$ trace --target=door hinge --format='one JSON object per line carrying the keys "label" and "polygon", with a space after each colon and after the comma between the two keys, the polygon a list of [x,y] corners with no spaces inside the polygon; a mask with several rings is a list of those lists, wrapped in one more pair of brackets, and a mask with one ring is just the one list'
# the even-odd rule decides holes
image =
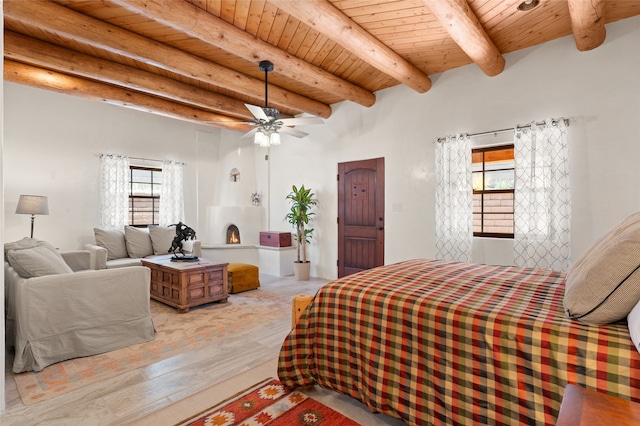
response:
{"label": "door hinge", "polygon": [[337,217],[337,222],[339,225],[339,217]]}
{"label": "door hinge", "polygon": [[336,265],[337,266],[339,266],[339,260],[337,260]]}
{"label": "door hinge", "polygon": [[337,174],[337,181],[339,181],[340,176],[341,175]]}

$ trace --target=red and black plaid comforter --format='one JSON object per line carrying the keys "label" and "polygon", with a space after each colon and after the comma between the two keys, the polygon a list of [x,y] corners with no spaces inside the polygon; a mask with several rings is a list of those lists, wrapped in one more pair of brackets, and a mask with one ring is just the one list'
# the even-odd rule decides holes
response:
{"label": "red and black plaid comforter", "polygon": [[321,289],[283,345],[279,361],[279,379],[288,386],[316,384],[359,399],[372,410],[396,416],[411,424],[555,424],[565,386],[568,382],[640,402],[640,357],[630,338],[626,323],[598,327],[581,324],[565,317],[563,310],[564,274],[553,271],[421,260],[413,260],[365,271],[330,283]]}

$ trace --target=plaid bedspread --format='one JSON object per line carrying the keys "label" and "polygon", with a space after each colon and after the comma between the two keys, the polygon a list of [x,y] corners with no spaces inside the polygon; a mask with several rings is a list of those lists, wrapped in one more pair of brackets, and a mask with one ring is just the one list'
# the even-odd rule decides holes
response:
{"label": "plaid bedspread", "polygon": [[563,310],[564,274],[553,271],[421,260],[411,260],[366,271],[331,282],[321,289],[281,348],[278,370],[280,380],[288,386],[319,385],[359,399],[372,410],[398,417],[410,424],[537,424],[554,425],[558,414],[565,385],[571,383],[640,402],[640,356],[634,347],[625,323],[596,327],[575,322],[565,317]]}

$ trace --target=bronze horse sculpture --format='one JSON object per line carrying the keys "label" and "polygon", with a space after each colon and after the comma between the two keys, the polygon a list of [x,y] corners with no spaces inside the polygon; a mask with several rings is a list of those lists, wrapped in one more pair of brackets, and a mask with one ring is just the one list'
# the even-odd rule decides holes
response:
{"label": "bronze horse sculpture", "polygon": [[176,226],[176,235],[173,240],[170,249],[167,251],[174,254],[174,258],[178,258],[176,251],[178,251],[183,257],[187,257],[186,256],[183,250],[183,241],[196,239],[196,232],[190,227],[180,222],[169,226]]}

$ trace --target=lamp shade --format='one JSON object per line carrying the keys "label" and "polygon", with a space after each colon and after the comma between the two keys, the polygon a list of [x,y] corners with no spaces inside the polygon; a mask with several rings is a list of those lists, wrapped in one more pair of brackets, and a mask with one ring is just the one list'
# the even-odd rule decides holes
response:
{"label": "lamp shade", "polygon": [[46,196],[28,195],[20,195],[15,214],[49,215],[48,203],[48,199]]}

